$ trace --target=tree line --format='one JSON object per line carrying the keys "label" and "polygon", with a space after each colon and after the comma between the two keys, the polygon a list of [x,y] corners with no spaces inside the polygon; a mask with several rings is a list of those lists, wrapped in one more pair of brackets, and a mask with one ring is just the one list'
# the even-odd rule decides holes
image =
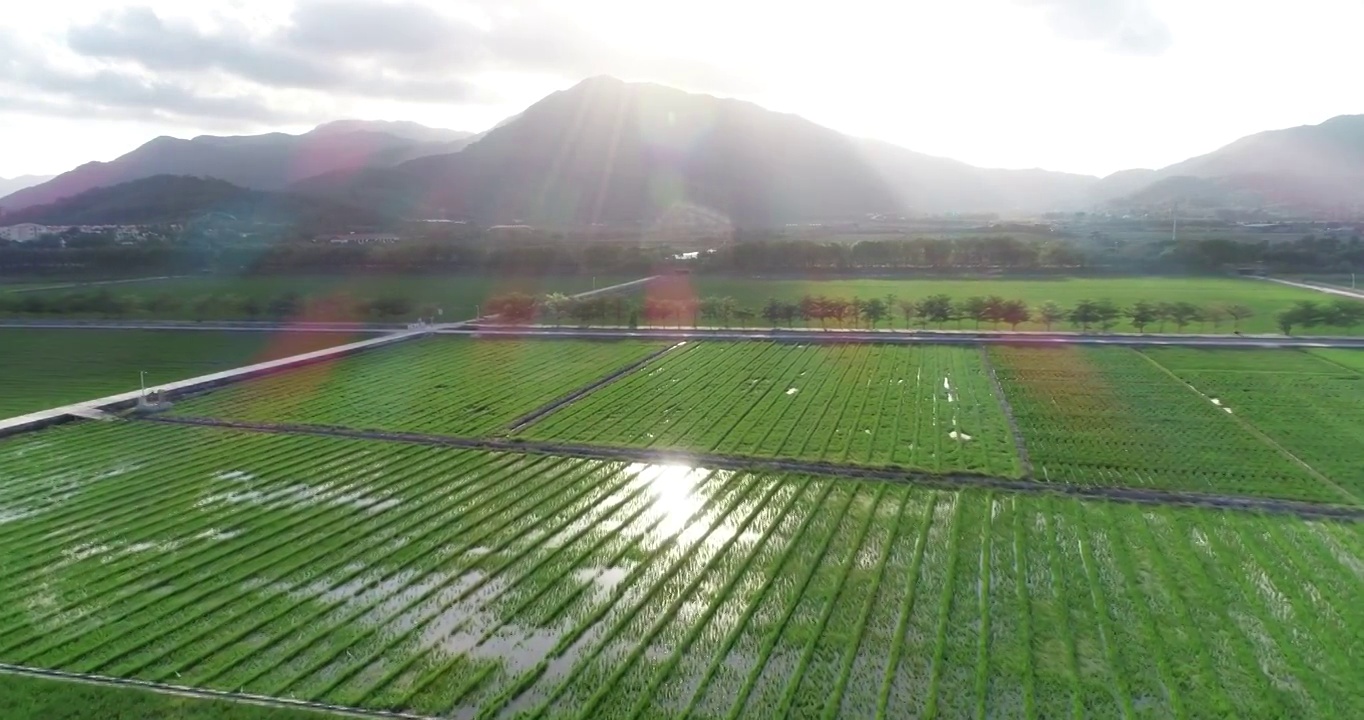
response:
{"label": "tree line", "polygon": [[434,316],[438,310],[433,303],[418,301],[410,297],[390,294],[372,298],[328,297],[307,297],[297,291],[285,291],[266,297],[228,293],[208,293],[195,296],[186,296],[168,292],[148,294],[114,292],[106,288],[100,290],[44,293],[0,294],[0,314],[102,317],[135,317],[142,316],[201,320],[214,319],[287,320],[304,316],[320,321],[392,321]]}
{"label": "tree line", "polygon": [[[538,296],[514,293],[493,297],[483,306],[485,315],[512,324],[544,323],[590,325],[692,325],[752,326],[760,318],[771,328],[793,327],[798,320],[810,327],[849,329],[895,327],[901,322],[904,328],[944,328],[951,324],[961,330],[969,321],[976,330],[987,324],[994,330],[1006,325],[1013,330],[1032,321],[1049,331],[1062,323],[1083,331],[1110,331],[1124,323],[1143,333],[1152,328],[1163,333],[1170,325],[1182,332],[1192,325],[1219,330],[1225,325],[1238,333],[1243,322],[1255,315],[1255,309],[1240,303],[1200,305],[1189,302],[1138,301],[1124,307],[1109,299],[1081,300],[1069,307],[1050,300],[1033,306],[1024,301],[996,296],[974,296],[956,300],[943,293],[919,299],[899,299],[892,295],[867,299],[807,295],[794,302],[770,297],[762,307],[748,307],[727,296],[673,300],[647,297],[638,299],[618,295],[580,298],[557,294]],[[1325,305],[1303,300],[1276,316],[1285,335],[1295,327],[1329,326],[1348,330],[1364,323],[1364,304],[1343,299]]]}

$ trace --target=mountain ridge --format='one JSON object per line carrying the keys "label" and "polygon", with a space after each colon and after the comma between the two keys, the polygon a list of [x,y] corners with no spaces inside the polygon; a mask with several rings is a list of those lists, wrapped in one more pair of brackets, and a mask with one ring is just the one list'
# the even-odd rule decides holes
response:
{"label": "mountain ridge", "polygon": [[214,177],[240,186],[260,190],[281,190],[308,176],[335,171],[357,171],[366,167],[396,164],[422,155],[458,152],[474,133],[430,128],[407,122],[389,123],[351,120],[325,124],[299,135],[274,132],[252,135],[223,136],[201,135],[189,140],[162,135],[109,162],[91,161],[47,181],[0,197],[0,206],[12,212],[36,205],[48,204],[92,189],[163,174]]}

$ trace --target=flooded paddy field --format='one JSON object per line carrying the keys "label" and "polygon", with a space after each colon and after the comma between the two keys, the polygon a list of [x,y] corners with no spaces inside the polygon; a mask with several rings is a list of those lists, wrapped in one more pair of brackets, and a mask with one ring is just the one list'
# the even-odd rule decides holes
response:
{"label": "flooded paddy field", "polygon": [[269,434],[159,424],[86,422],[0,440],[0,662],[443,717],[610,717],[1203,716],[1353,717],[1364,713],[1355,659],[1364,618],[1355,599],[1364,580],[1364,532],[1355,524],[1174,507],[1151,507],[808,476],[445,449],[390,442]]}

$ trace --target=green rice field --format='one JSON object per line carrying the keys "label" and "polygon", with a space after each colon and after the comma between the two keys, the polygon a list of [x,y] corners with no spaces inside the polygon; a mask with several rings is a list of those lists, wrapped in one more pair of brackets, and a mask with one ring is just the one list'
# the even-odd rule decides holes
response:
{"label": "green rice field", "polygon": [[167,331],[9,329],[0,327],[0,419],[138,389],[141,371],[146,371],[148,385],[160,384],[363,339],[346,333]]}
{"label": "green rice field", "polygon": [[[0,663],[431,718],[845,718],[960,717],[1089,718],[1364,717],[1364,604],[1364,474],[1364,351],[1156,348],[527,340],[426,337],[181,398],[163,420],[80,421],[0,439]],[[209,372],[208,363],[284,350],[264,335],[233,335],[239,345],[215,345],[220,334],[27,330],[17,392],[48,376],[69,395],[100,393],[99,341],[120,368],[164,358],[166,374]],[[300,712],[102,687],[0,675],[0,716],[58,717],[74,703],[107,709],[109,717],[297,717]],[[1065,496],[1068,486],[1177,493],[1141,504]],[[521,443],[514,452],[432,446],[399,432]],[[667,456],[670,450],[731,461],[721,470]],[[869,468],[903,471],[881,481],[861,479]],[[1236,508],[1238,498],[1264,502],[1272,513]],[[255,430],[179,422],[256,422]],[[325,435],[332,431],[374,431],[369,439]],[[1300,507],[1344,512],[1325,521]]]}
{"label": "green rice field", "polygon": [[[1279,333],[1273,316],[1302,299],[1326,304],[1335,298],[1312,291],[1252,279],[1195,277],[1187,278],[1138,277],[1096,278],[942,280],[932,279],[893,279],[779,280],[698,276],[687,281],[671,280],[686,287],[668,287],[669,295],[730,296],[741,306],[759,312],[771,297],[793,303],[806,295],[868,300],[892,296],[897,300],[920,300],[931,295],[945,294],[958,301],[974,296],[998,296],[1026,301],[1033,309],[1051,300],[1068,309],[1082,300],[1108,299],[1125,308],[1141,300],[1152,302],[1189,302],[1202,307],[1243,304],[1255,313],[1238,327],[1243,333]],[[1192,323],[1185,332],[1232,332],[1233,324],[1226,320],[1216,329],[1210,324]],[[1364,329],[1317,328],[1320,334],[1360,334]],[[894,327],[906,327],[905,317],[894,308],[889,319]],[[1020,325],[1018,330],[1044,330],[1042,323],[1034,322]],[[1115,330],[1134,333],[1125,318]],[[1062,323],[1052,329],[1071,329],[1068,324]],[[969,320],[961,326],[969,329],[975,326]],[[1172,323],[1164,330],[1174,332]]]}
{"label": "green rice field", "polygon": [[528,428],[533,437],[647,447],[673,447],[756,456],[803,458],[940,471],[965,471],[1012,477],[1021,473],[1015,447],[976,348],[943,346],[811,345],[745,342],[691,344],[669,353],[649,366]]}
{"label": "green rice field", "polygon": [[435,337],[326,362],[229,387],[177,405],[175,414],[235,420],[336,425],[368,429],[457,434],[493,433],[519,416],[667,345],[643,342],[606,342],[576,341],[543,343]]}
{"label": "green rice field", "polygon": [[1160,508],[803,476],[458,451],[385,442],[274,435],[136,423],[86,423],[0,440],[0,662],[450,717],[634,718],[1006,716],[1039,717],[1355,717],[1364,712],[1357,662],[1364,619],[1357,598],[1364,561],[1364,536],[1357,525],[1172,507]]}

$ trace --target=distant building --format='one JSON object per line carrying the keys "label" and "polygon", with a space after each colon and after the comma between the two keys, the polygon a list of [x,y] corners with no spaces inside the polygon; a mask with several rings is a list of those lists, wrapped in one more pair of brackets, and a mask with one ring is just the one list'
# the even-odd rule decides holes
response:
{"label": "distant building", "polygon": [[54,232],[60,232],[61,228],[52,228],[47,226],[31,223],[24,223],[0,228],[0,238],[16,242],[26,242]]}
{"label": "distant building", "polygon": [[325,240],[331,244],[393,244],[399,241],[398,235],[383,233],[349,233],[351,234],[328,236]]}

